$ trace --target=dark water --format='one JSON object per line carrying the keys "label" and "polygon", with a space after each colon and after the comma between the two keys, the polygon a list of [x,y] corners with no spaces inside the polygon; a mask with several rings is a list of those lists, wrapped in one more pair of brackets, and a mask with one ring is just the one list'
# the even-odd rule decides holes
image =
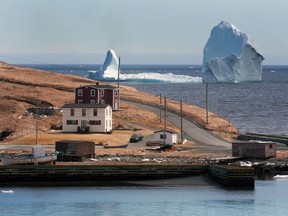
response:
{"label": "dark water", "polygon": [[[274,66],[263,66],[263,78],[262,82],[231,84],[209,84],[209,110],[216,113],[230,121],[242,132],[253,132],[288,135],[288,125],[287,121],[288,111],[288,66]],[[197,65],[123,65],[120,73],[127,76],[132,75],[140,77],[132,82],[122,82],[122,84],[133,86],[140,90],[156,95],[166,96],[171,99],[180,100],[205,108],[205,85],[198,80],[201,76],[201,66]],[[83,76],[87,76],[89,71],[97,71],[102,65],[27,65],[25,66]],[[149,80],[144,80],[140,78],[150,73]],[[163,73],[171,81],[169,82],[162,77]],[[153,73],[154,80],[150,80]]]}
{"label": "dark water", "polygon": [[[208,91],[208,104],[209,110],[225,118],[230,121],[242,132],[255,132],[273,134],[279,134],[288,135],[288,124],[287,120],[288,114],[288,82],[270,82],[265,81],[257,83],[227,84],[209,84]],[[204,84],[196,83],[181,83],[169,84],[165,83],[159,84],[128,83],[136,88],[156,95],[160,94],[176,100],[180,100],[205,108],[205,97],[206,89]],[[273,75],[277,76],[278,74],[274,73]],[[284,74],[288,77],[288,73]]]}
{"label": "dark water", "polygon": [[195,186],[155,187],[67,187],[61,188],[57,187],[25,188],[12,188],[14,194],[8,194],[0,193],[0,209],[1,215],[9,216],[22,215],[117,215],[137,215],[141,216],[146,215],[152,216],[165,215],[227,215],[232,216],[241,215],[277,215],[279,216],[288,214],[287,202],[288,202],[287,192],[288,180],[274,180],[270,181],[256,181],[256,186],[255,190],[226,190],[217,186]]}

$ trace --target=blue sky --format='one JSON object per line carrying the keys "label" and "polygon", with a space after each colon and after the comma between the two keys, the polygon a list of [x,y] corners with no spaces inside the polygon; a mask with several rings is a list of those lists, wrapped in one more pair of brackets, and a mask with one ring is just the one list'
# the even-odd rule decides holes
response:
{"label": "blue sky", "polygon": [[60,0],[0,0],[0,60],[10,63],[51,63],[55,64],[78,63],[103,64],[108,49],[114,49],[123,64],[202,64],[203,49],[209,37],[211,29],[223,20],[231,22],[239,29],[249,35],[256,43],[266,59],[262,64],[288,64],[288,29],[286,23],[288,19],[288,0],[282,0],[202,0]]}

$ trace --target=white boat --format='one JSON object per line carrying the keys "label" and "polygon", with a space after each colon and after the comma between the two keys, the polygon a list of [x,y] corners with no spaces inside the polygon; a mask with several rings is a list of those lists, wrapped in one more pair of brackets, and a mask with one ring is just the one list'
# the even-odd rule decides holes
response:
{"label": "white boat", "polygon": [[32,154],[28,154],[16,156],[15,157],[9,156],[0,158],[3,165],[23,165],[36,164],[40,164],[52,162],[57,160],[57,155],[55,154],[46,154],[44,148],[45,147],[38,145],[40,146],[36,146],[32,147]]}

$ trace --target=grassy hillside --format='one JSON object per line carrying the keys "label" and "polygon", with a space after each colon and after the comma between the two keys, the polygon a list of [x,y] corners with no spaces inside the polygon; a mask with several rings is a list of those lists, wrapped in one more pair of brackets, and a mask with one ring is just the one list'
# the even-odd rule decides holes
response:
{"label": "grassy hillside", "polygon": [[[37,101],[43,105],[47,105],[55,107],[61,107],[66,103],[73,103],[74,99],[74,89],[82,85],[88,85],[95,84],[96,80],[90,80],[82,77],[20,67],[12,66],[0,61],[0,83],[1,87],[0,96],[0,131],[9,130],[13,132],[5,141],[15,140],[35,132],[35,116],[27,110],[36,106]],[[134,128],[139,126],[137,122],[141,122],[141,126],[158,129],[162,128],[158,116],[150,112],[136,108],[121,102],[121,111],[113,113],[113,127],[127,127]],[[238,134],[237,129],[227,121],[212,113],[209,113],[209,124],[205,125],[205,111],[197,107],[187,104],[183,105],[184,114],[189,117],[194,119],[197,123],[228,139]],[[121,98],[136,101],[158,105],[159,101],[157,97],[137,90],[131,87],[121,86],[120,89]],[[52,127],[61,125],[61,112],[57,112],[53,116],[41,116],[40,125],[40,130],[44,132],[49,131]],[[179,102],[168,100],[167,104],[170,109],[179,111]],[[175,129],[172,124],[167,127]],[[104,84],[102,81],[100,84]]]}

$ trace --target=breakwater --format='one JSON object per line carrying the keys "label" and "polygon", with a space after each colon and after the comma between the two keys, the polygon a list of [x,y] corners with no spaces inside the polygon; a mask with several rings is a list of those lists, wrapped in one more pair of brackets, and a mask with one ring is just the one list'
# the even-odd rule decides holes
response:
{"label": "breakwater", "polygon": [[221,166],[221,173],[218,165],[192,164],[190,165],[108,165],[70,165],[60,166],[54,165],[32,166],[0,166],[0,185],[36,185],[40,184],[47,185],[53,185],[69,183],[74,183],[80,185],[90,184],[95,185],[112,182],[121,184],[121,181],[134,180],[144,180],[173,178],[197,175],[206,175],[210,174],[216,181],[226,187],[254,187],[254,175],[253,168],[249,169],[225,165]]}
{"label": "breakwater", "polygon": [[275,135],[268,134],[250,133],[244,133],[246,134],[242,134],[237,137],[238,140],[246,140],[244,141],[250,140],[254,140],[269,141],[281,143],[288,145],[288,138],[287,136]]}

